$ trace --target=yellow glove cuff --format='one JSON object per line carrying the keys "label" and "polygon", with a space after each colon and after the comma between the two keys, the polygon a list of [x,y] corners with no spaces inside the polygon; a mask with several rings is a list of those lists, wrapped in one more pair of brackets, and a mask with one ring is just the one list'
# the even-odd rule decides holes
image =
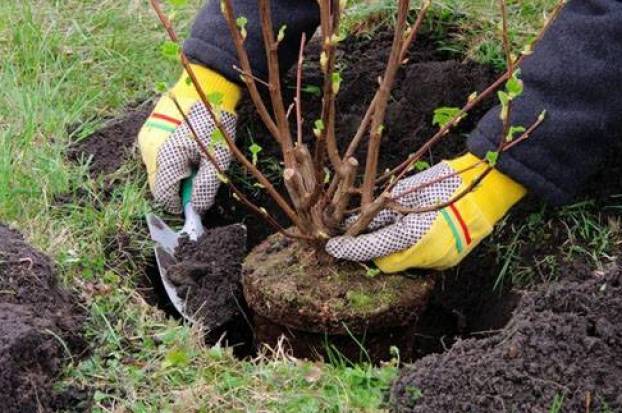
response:
{"label": "yellow glove cuff", "polygon": [[[472,191],[448,207],[441,210],[427,233],[413,246],[402,251],[375,260],[376,265],[385,273],[393,273],[412,268],[443,270],[455,266],[492,232],[493,227],[507,212],[517,202],[527,193],[525,188],[494,168]],[[487,163],[481,164],[460,174],[463,182],[454,195],[460,194],[487,169]],[[446,163],[453,169],[459,171],[472,167],[480,162],[479,158],[469,153]]]}
{"label": "yellow glove cuff", "polygon": [[[492,226],[503,217],[511,207],[526,195],[526,189],[521,185],[494,168],[469,195],[477,205],[483,215]],[[480,159],[471,153],[467,154],[446,163],[457,171],[467,168],[480,162]],[[488,166],[487,163],[481,163],[480,165],[461,174],[460,175],[463,181],[460,191],[469,185],[483,173]]]}
{"label": "yellow glove cuff", "polygon": [[[241,88],[237,85],[211,69],[195,64],[191,64],[190,66],[198,81],[204,93],[208,95],[217,92],[222,94],[222,103],[221,108],[227,112],[234,113],[235,109],[241,98]],[[175,85],[170,92],[177,98],[181,100],[198,101],[200,100],[199,94],[190,80],[188,74],[184,73]]]}

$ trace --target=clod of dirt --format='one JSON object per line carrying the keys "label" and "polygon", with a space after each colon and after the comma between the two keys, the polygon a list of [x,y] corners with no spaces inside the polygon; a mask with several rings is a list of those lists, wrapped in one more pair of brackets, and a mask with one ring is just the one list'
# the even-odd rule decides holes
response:
{"label": "clod of dirt", "polygon": [[392,388],[392,403],[395,412],[459,411],[464,412],[548,412],[556,397],[563,399],[562,412],[595,411],[618,411],[622,406],[622,328],[618,318],[622,310],[622,267],[618,266],[603,277],[593,276],[582,282],[561,282],[543,291],[527,293],[522,299],[510,323],[497,335],[484,339],[459,341],[445,354],[427,356],[404,370]]}
{"label": "clod of dirt", "polygon": [[186,237],[182,238],[175,254],[179,263],[170,267],[168,271],[169,278],[178,288],[180,297],[186,299],[189,312],[199,318],[209,331],[216,330],[241,316],[242,306],[242,295],[240,283],[242,261],[246,251],[246,228],[241,225],[233,225],[205,231],[207,232],[196,242],[190,240]]}
{"label": "clod of dirt", "polygon": [[[398,336],[409,336],[403,333],[421,313],[434,286],[434,280],[420,277],[410,278],[403,275],[382,275],[374,278],[367,276],[367,269],[357,263],[343,262],[324,263],[318,260],[313,251],[301,244],[277,234],[267,239],[253,250],[244,261],[242,282],[245,296],[249,306],[255,313],[257,340],[266,344],[274,345],[280,334],[286,332],[295,355],[309,356],[314,350],[320,353],[325,349],[327,338],[330,343],[354,343],[353,335],[359,338],[363,337],[363,347],[372,344],[379,348],[384,345],[382,351],[369,351],[387,356],[390,345],[403,344],[403,348],[410,347],[400,341],[386,342],[393,337],[392,330],[399,330]],[[361,346],[356,345],[356,354],[360,354]],[[310,349],[310,343],[316,344],[318,348]]]}
{"label": "clod of dirt", "polygon": [[0,224],[0,398],[3,412],[30,412],[49,411],[73,406],[58,406],[57,397],[52,387],[53,380],[60,371],[67,356],[62,340],[73,354],[77,354],[85,345],[79,334],[84,315],[78,306],[77,299],[58,286],[53,267],[48,258],[28,245],[19,233]]}
{"label": "clod of dirt", "polygon": [[129,158],[130,150],[136,142],[136,138],[143,124],[151,112],[152,108],[151,102],[147,102],[134,109],[130,109],[124,117],[111,120],[96,132],[75,144],[69,149],[68,158],[73,161],[77,161],[90,159],[89,170],[92,176],[96,176],[109,174],[120,168]]}

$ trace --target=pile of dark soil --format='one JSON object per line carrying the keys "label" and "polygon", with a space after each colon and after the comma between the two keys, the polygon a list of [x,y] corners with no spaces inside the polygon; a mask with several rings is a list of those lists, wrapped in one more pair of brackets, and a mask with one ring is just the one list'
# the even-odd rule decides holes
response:
{"label": "pile of dark soil", "polygon": [[151,112],[153,105],[148,101],[133,108],[129,108],[125,117],[110,120],[100,129],[86,138],[74,144],[70,147],[67,155],[69,160],[76,162],[90,159],[89,170],[92,176],[105,175],[116,171],[130,158],[131,149],[135,144],[138,133]]}
{"label": "pile of dark soil", "polygon": [[622,328],[618,317],[622,309],[622,267],[618,265],[602,277],[592,273],[568,274],[573,278],[583,278],[585,281],[567,281],[556,284],[543,291],[527,293],[522,299],[512,320],[500,333],[486,339],[458,341],[447,353],[425,357],[403,371],[392,390],[392,403],[396,412],[460,411],[465,412],[548,412],[555,398],[563,398],[562,411],[574,412],[587,411],[591,412],[618,411],[622,406]]}
{"label": "pile of dark soil", "polygon": [[244,262],[243,273],[244,295],[249,306],[254,311],[255,331],[258,343],[275,347],[283,334],[288,338],[287,346],[297,358],[328,358],[327,343],[331,345],[349,360],[360,361],[363,347],[368,354],[361,359],[378,361],[391,359],[390,347],[395,346],[406,351],[411,348],[414,337],[413,331],[406,335],[405,330],[410,330],[426,305],[434,284],[433,280],[420,277],[412,278],[399,275],[366,276],[367,269],[359,264],[350,262],[322,263],[312,250],[300,243],[276,234],[263,242],[251,252]]}
{"label": "pile of dark soil", "polygon": [[175,254],[179,263],[168,268],[168,277],[177,286],[180,297],[186,300],[189,313],[200,319],[212,338],[218,340],[223,332],[228,332],[226,339],[236,341],[244,331],[249,330],[245,325],[245,308],[240,281],[242,262],[246,253],[246,228],[242,225],[238,224],[206,231],[196,242],[185,237],[181,239]]}
{"label": "pile of dark soil", "polygon": [[78,305],[77,298],[58,286],[52,263],[45,255],[29,246],[17,232],[0,224],[0,398],[3,412],[35,412],[62,409],[80,410],[80,405],[65,406],[62,401],[67,398],[55,393],[52,386],[55,378],[61,371],[62,366],[69,356],[64,349],[63,341],[74,355],[80,352],[86,347],[80,335],[84,314]]}

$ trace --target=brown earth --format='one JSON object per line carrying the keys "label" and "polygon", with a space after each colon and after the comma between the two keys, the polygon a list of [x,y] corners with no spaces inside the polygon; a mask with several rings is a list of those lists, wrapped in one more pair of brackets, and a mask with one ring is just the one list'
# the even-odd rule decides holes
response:
{"label": "brown earth", "polygon": [[152,110],[152,103],[148,101],[133,108],[129,108],[124,117],[109,120],[104,126],[88,137],[74,144],[70,147],[67,155],[68,159],[75,162],[84,161],[89,161],[89,170],[92,176],[106,175],[116,171],[130,158],[132,148],[135,144],[138,133]]}
{"label": "brown earth", "polygon": [[60,340],[65,343],[73,355],[79,355],[86,346],[79,333],[85,316],[76,297],[64,290],[58,285],[53,265],[47,257],[27,244],[19,233],[0,224],[0,398],[3,412],[45,412],[66,409],[73,411],[86,410],[89,406],[85,396],[82,405],[72,398],[72,404],[64,405],[69,398],[62,394],[57,394],[53,388],[53,383],[69,356]]}
{"label": "brown earth", "polygon": [[169,268],[168,273],[170,280],[177,286],[180,297],[186,300],[189,313],[200,319],[209,333],[210,341],[218,340],[225,334],[225,342],[231,345],[252,344],[252,338],[248,334],[246,308],[240,284],[242,261],[246,253],[246,229],[241,225],[238,224],[206,231],[196,242],[183,237],[175,253],[178,263]]}
{"label": "brown earth", "polygon": [[[276,345],[281,334],[285,334],[289,341],[288,345],[297,357],[312,357],[326,354],[327,342],[351,360],[358,360],[363,348],[367,351],[369,358],[375,361],[385,360],[391,357],[390,350],[391,346],[408,349],[415,336],[404,333],[418,317],[426,305],[434,283],[432,279],[399,275],[367,276],[367,269],[362,265],[350,262],[325,263],[319,262],[313,251],[296,242],[277,234],[269,238],[253,249],[244,262],[242,283],[246,300],[255,313],[256,328],[255,333],[259,344]],[[406,340],[396,340],[397,336]]]}
{"label": "brown earth", "polygon": [[590,272],[579,274],[585,281],[563,281],[543,290],[526,294],[522,299],[514,316],[500,333],[486,339],[458,341],[448,352],[425,357],[402,371],[392,390],[392,403],[396,412],[429,412],[433,411],[472,412],[549,412],[555,397],[563,397],[562,412],[613,412],[622,409],[622,328],[619,319],[622,308],[622,266],[617,265],[602,277]]}

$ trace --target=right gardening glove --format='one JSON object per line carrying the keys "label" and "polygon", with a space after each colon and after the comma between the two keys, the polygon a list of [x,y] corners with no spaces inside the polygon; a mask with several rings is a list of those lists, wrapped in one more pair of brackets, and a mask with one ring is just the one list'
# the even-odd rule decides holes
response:
{"label": "right gardening glove", "polygon": [[[346,236],[337,237],[329,241],[326,248],[327,252],[337,258],[361,262],[374,260],[379,269],[386,273],[400,272],[412,268],[442,270],[455,266],[492,232],[493,227],[526,193],[526,189],[496,169],[492,169],[476,187],[466,195],[441,210],[403,215],[391,210],[382,210],[369,226],[370,232],[356,237]],[[488,165],[470,153],[453,160],[442,162],[427,170],[398,182],[391,194],[396,196],[440,177],[449,177],[400,198],[398,202],[406,208],[419,209],[445,203],[460,194],[485,171]],[[461,173],[455,174],[479,163],[478,166]],[[352,223],[356,217],[351,217],[345,225]]]}
{"label": "right gardening glove", "polygon": [[[214,150],[213,154],[222,169],[227,169],[231,161],[231,155],[225,144],[210,145],[216,128],[205,106],[201,101],[197,91],[185,73],[167,95],[162,96],[139,133],[138,142],[142,157],[147,169],[150,188],[156,201],[170,213],[178,214],[182,212],[182,206],[180,192],[181,181],[191,176],[196,169],[197,173],[193,181],[192,205],[199,214],[212,207],[220,182],[216,169],[209,160],[202,156],[198,145],[170,95],[175,97],[204,146]],[[235,108],[241,97],[241,91],[239,87],[212,70],[192,63],[191,67],[206,95],[219,103],[216,111],[220,113],[222,124],[231,137],[235,137],[237,118],[235,112]]]}

